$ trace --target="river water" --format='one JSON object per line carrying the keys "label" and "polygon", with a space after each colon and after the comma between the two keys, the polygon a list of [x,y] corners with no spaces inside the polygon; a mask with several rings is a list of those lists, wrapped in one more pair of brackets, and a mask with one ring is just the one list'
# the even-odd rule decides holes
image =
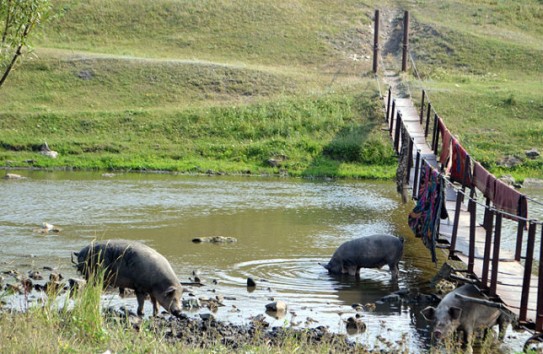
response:
{"label": "river water", "polygon": [[[381,336],[393,342],[403,339],[410,352],[425,352],[429,347],[429,325],[420,315],[420,305],[397,301],[380,303],[380,299],[399,289],[415,293],[431,293],[429,282],[438,270],[419,239],[414,238],[405,221],[413,203],[402,204],[393,182],[315,180],[254,177],[211,177],[162,174],[122,174],[106,177],[98,173],[76,172],[16,171],[27,179],[0,181],[0,189],[3,201],[0,205],[0,271],[15,269],[40,269],[44,266],[57,268],[66,278],[77,276],[70,262],[70,254],[88,244],[91,240],[121,238],[145,242],[165,256],[182,282],[189,282],[195,271],[206,286],[187,289],[197,296],[210,297],[220,294],[226,297],[225,304],[214,315],[219,319],[238,324],[248,322],[249,317],[264,314],[266,304],[276,300],[286,301],[289,310],[284,318],[265,317],[271,325],[305,327],[328,326],[333,332],[346,333],[344,319],[356,314],[351,304],[377,303],[375,310],[362,312],[367,331],[352,337],[371,346],[383,346],[377,338]],[[388,233],[405,237],[405,247],[398,284],[393,283],[386,266],[382,269],[362,269],[360,279],[331,277],[318,262],[327,262],[336,248],[347,240],[378,233]],[[192,238],[224,235],[235,238],[238,242],[221,244],[193,243]],[[136,299],[109,295],[104,300],[114,305],[124,304],[135,311]],[[505,343],[515,349],[521,349],[523,335],[511,333]],[[59,233],[41,233],[39,228],[44,221],[62,229]],[[257,281],[256,289],[249,291],[245,283],[249,277]],[[149,314],[152,306],[147,302],[144,310]],[[195,317],[205,311],[188,312]]]}

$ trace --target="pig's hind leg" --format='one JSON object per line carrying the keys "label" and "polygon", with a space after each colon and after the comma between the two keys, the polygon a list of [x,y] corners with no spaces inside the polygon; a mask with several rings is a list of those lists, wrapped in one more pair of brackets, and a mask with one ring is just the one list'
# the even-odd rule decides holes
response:
{"label": "pig's hind leg", "polygon": [[392,279],[392,280],[396,281],[398,280],[399,272],[399,268],[398,263],[388,264],[391,273]]}
{"label": "pig's hind leg", "polygon": [[351,276],[359,276],[359,270],[360,268],[354,265],[349,265],[343,269],[346,269],[346,273],[347,273]]}
{"label": "pig's hind leg", "polygon": [[157,316],[158,314],[159,307],[158,306],[158,302],[156,298],[151,293],[150,298],[153,308],[153,316]]}

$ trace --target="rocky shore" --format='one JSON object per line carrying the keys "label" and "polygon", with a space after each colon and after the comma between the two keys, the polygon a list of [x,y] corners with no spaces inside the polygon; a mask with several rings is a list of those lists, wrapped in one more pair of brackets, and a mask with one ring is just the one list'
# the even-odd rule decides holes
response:
{"label": "rocky shore", "polygon": [[[293,340],[302,341],[306,344],[313,345],[327,345],[332,352],[342,352],[356,350],[363,352],[364,347],[360,343],[356,343],[347,336],[329,332],[326,327],[320,326],[315,328],[295,329],[284,327],[270,327],[263,314],[249,319],[249,323],[245,325],[237,325],[216,320],[213,316],[204,316],[196,318],[183,315],[178,318],[168,315],[153,317],[146,323],[157,336],[161,336],[171,343],[180,343],[186,346],[200,349],[213,348],[220,345],[233,350],[238,350],[245,346],[257,346],[280,347],[284,345],[285,341]],[[129,321],[135,331],[139,331],[144,323],[142,319],[130,312],[125,312],[121,309],[110,309],[106,312],[106,316],[109,321]]]}
{"label": "rocky shore", "polygon": [[[117,303],[103,309],[103,315],[106,321],[127,324],[136,332],[144,330],[151,331],[168,342],[199,349],[211,348],[221,345],[234,350],[247,346],[266,346],[280,348],[287,341],[300,341],[307,345],[326,346],[333,352],[342,352],[349,351],[366,352],[371,351],[350,335],[362,333],[367,329],[361,314],[365,311],[372,311],[376,304],[352,304],[353,313],[344,319],[347,334],[333,332],[326,326],[315,323],[295,327],[286,325],[274,326],[270,324],[268,315],[274,317],[275,312],[288,311],[283,301],[273,301],[263,309],[261,314],[247,318],[240,324],[220,320],[215,317],[218,308],[228,306],[234,309],[243,304],[238,304],[235,299],[216,294],[212,297],[203,296],[205,285],[195,276],[190,283],[183,283],[186,293],[183,297],[184,312],[179,318],[164,312],[155,317],[151,316],[139,317],[127,306]],[[0,311],[5,313],[23,311],[31,305],[37,305],[48,296],[68,296],[86,285],[83,279],[65,276],[57,269],[47,266],[30,269],[5,269],[5,263],[0,269]],[[426,302],[435,302],[436,298],[432,295],[424,296],[419,295],[415,298],[410,294],[400,291],[382,299],[383,302],[419,301]],[[408,344],[400,340],[395,343],[389,342],[384,336],[376,339],[381,349],[398,350]],[[117,289],[104,290],[104,298],[117,296]],[[135,297],[131,291],[125,291],[120,297]],[[27,303],[21,308],[21,303]]]}

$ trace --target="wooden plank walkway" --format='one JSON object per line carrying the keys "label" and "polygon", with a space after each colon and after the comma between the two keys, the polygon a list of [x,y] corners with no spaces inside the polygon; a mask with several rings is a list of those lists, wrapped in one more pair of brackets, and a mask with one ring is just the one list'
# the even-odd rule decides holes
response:
{"label": "wooden plank walkway", "polygon": [[[414,182],[417,151],[421,153],[421,158],[423,158],[433,166],[437,168],[437,159],[425,137],[425,127],[420,124],[420,114],[409,98],[394,98],[394,84],[391,84],[392,95],[395,103],[395,112],[390,113],[395,115],[391,118],[392,122],[392,138],[394,139],[397,111],[401,114],[404,125],[413,140],[412,168],[410,172],[409,188],[414,189]],[[513,250],[500,249],[500,260],[498,264],[498,275],[496,289],[496,294],[500,301],[515,315],[519,317],[524,274],[524,266],[519,262],[514,260]],[[467,209],[467,197],[460,208],[455,254],[467,266],[469,259],[469,235],[470,215]],[[456,209],[456,190],[448,185],[446,195],[446,207],[449,215],[449,219],[441,220],[439,238],[450,245],[453,228],[453,222]],[[478,280],[483,279],[483,263],[486,232],[482,225],[477,224],[476,228],[475,249],[475,257],[473,271]],[[526,319],[528,323],[535,323],[536,319],[538,288],[538,278],[532,275],[530,279],[530,292]],[[492,258],[489,262],[487,278],[490,283],[492,267]],[[388,97],[383,97],[387,108]],[[490,250],[491,258],[493,253],[493,244]],[[390,77],[385,77],[385,81],[390,81]],[[478,207],[480,213],[482,208]]]}

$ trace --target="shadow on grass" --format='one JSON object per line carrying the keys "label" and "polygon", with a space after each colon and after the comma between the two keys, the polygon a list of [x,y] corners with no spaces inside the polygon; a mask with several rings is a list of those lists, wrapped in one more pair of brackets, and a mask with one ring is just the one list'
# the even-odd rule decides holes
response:
{"label": "shadow on grass", "polygon": [[324,146],[320,155],[314,158],[309,167],[303,172],[303,176],[344,177],[362,177],[379,179],[390,178],[390,174],[397,164],[397,159],[388,135],[382,129],[381,119],[375,117],[379,114],[377,109],[367,102],[358,107],[357,115],[362,118],[340,129],[329,143]]}

